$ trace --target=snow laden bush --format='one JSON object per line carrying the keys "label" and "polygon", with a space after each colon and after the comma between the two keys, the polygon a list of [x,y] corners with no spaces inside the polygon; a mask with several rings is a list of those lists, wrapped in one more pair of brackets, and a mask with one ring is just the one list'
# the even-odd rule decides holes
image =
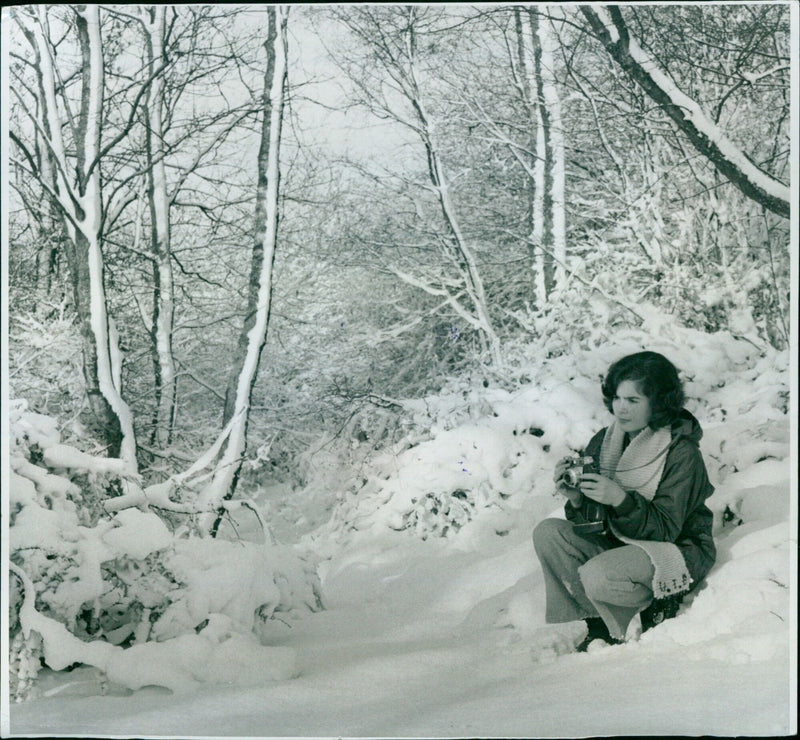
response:
{"label": "snow laden bush", "polygon": [[28,411],[24,401],[11,403],[10,505],[11,579],[9,614],[11,645],[11,690],[17,700],[31,695],[41,663],[60,671],[80,662],[98,667],[110,680],[132,689],[151,683],[180,691],[205,681],[245,682],[289,677],[295,672],[292,652],[263,646],[259,640],[268,641],[275,622],[283,624],[301,609],[315,610],[321,607],[315,561],[309,555],[265,541],[229,541],[196,536],[190,520],[172,514],[169,519],[145,504],[138,508],[115,507],[126,484],[121,460],[91,456],[61,442],[55,419]]}
{"label": "snow laden bush", "polygon": [[[674,318],[641,304],[642,326],[621,325],[609,332],[606,323],[587,322],[582,343],[567,352],[554,340],[507,346],[505,373],[452,379],[438,395],[402,402],[404,413],[418,433],[411,444],[377,450],[365,458],[357,477],[341,481],[331,520],[314,535],[315,542],[361,540],[391,530],[419,539],[454,538],[467,542],[471,536],[504,536],[522,516],[533,523],[561,507],[553,495],[552,471],[558,458],[582,449],[593,433],[610,422],[600,394],[600,380],[610,364],[624,355],[646,349],[662,352],[678,366],[685,384],[688,409],[697,416],[706,432],[701,446],[714,485],[756,463],[789,459],[788,353],[739,338],[726,331],[710,334],[680,325]],[[715,513],[718,519],[739,517],[736,501],[725,501]]]}
{"label": "snow laden bush", "polygon": [[419,533],[422,540],[426,539],[429,534],[444,537],[451,531],[457,531],[471,520],[476,506],[475,497],[466,491],[461,489],[450,492],[427,493],[420,499],[415,498],[410,502],[415,506],[404,514],[400,530],[411,528]]}
{"label": "snow laden bush", "polygon": [[46,318],[32,313],[16,312],[9,322],[8,332],[9,344],[9,393],[11,398],[24,398],[41,412],[65,420],[65,425],[70,432],[81,432],[79,417],[86,403],[81,362],[81,347],[79,330],[70,312],[62,306]]}

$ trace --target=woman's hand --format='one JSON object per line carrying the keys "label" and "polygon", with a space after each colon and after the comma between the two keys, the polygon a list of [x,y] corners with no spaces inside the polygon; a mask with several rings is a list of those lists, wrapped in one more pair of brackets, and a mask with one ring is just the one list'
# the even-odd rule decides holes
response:
{"label": "woman's hand", "polygon": [[556,463],[553,480],[556,484],[556,492],[566,497],[575,508],[580,506],[582,499],[582,495],[580,490],[566,486],[561,480],[561,478],[573,459],[572,457],[564,457]]}
{"label": "woman's hand", "polygon": [[581,478],[580,490],[587,497],[605,505],[618,506],[624,501],[626,493],[619,484],[609,478],[598,474],[590,473],[584,473]]}
{"label": "woman's hand", "polygon": [[573,458],[568,456],[561,459],[556,463],[553,479],[554,482],[558,484],[561,478],[565,471],[569,466],[569,464],[572,459]]}

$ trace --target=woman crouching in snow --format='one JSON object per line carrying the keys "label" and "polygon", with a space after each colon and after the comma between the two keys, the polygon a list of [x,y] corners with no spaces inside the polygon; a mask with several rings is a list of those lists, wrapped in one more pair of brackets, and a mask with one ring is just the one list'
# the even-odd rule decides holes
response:
{"label": "woman crouching in snow", "polygon": [[[701,581],[714,563],[716,553],[712,535],[712,514],[704,502],[713,492],[698,444],[703,433],[697,420],[683,407],[684,395],[677,371],[670,361],[656,352],[641,352],[624,357],[611,366],[601,386],[605,404],[614,417],[613,423],[593,436],[583,455],[593,460],[595,472],[570,471],[569,457],[557,463],[554,480],[568,500],[565,506],[566,520],[553,518],[542,520],[533,532],[534,547],[542,565],[546,590],[546,622],[553,623],[585,619],[589,633],[576,650],[585,651],[596,638],[612,644],[624,641],[629,622],[641,610],[643,630],[676,613],[681,598]],[[592,507],[599,510],[601,523],[593,523]]]}

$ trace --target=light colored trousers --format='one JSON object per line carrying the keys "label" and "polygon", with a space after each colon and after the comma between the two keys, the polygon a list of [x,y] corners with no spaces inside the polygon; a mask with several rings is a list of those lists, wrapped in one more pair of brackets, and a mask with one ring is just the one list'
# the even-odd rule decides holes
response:
{"label": "light colored trousers", "polygon": [[546,622],[551,623],[566,622],[600,616],[606,624],[612,637],[622,640],[632,618],[653,600],[653,592],[651,586],[654,573],[652,562],[644,550],[634,545],[617,545],[601,534],[577,534],[570,521],[552,518],[540,522],[533,531],[533,544],[543,569],[546,592]]}

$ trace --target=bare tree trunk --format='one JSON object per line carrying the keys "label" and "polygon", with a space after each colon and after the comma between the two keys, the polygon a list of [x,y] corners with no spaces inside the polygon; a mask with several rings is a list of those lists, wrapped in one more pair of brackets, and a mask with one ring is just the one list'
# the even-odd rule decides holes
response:
{"label": "bare tree trunk", "polygon": [[272,293],[273,266],[277,240],[280,167],[280,149],[287,70],[287,8],[283,6],[268,6],[267,11],[270,22],[266,44],[267,62],[264,84],[264,115],[258,161],[258,179],[256,193],[255,228],[247,309],[230,376],[223,415],[223,426],[230,425],[226,446],[218,460],[212,481],[202,492],[199,502],[203,509],[217,513],[206,516],[202,526],[215,535],[224,512],[223,503],[234,494],[245,449],[252,390],[257,377],[260,358],[266,339],[270,321]]}
{"label": "bare tree trunk", "polygon": [[160,5],[144,9],[141,14],[147,42],[149,74],[152,80],[145,100],[146,120],[146,147],[148,166],[148,198],[151,226],[151,247],[153,255],[153,309],[151,333],[151,347],[154,369],[156,407],[154,413],[151,443],[163,447],[171,444],[176,400],[176,372],[172,346],[174,319],[174,281],[172,265],[170,203],[166,178],[163,116],[164,78],[155,71],[165,64],[164,53],[166,6]]}
{"label": "bare tree trunk", "polygon": [[565,186],[565,162],[560,100],[555,84],[554,67],[554,41],[553,32],[535,8],[528,8],[528,24],[523,24],[520,9],[515,8],[515,15],[519,57],[525,95],[529,98],[528,111],[534,159],[530,174],[532,195],[531,224],[532,265],[534,292],[537,305],[543,308],[549,295],[563,279],[566,254]]}
{"label": "bare tree trunk", "polygon": [[547,182],[550,195],[552,242],[553,255],[555,264],[552,278],[553,288],[562,283],[565,275],[566,247],[565,182],[565,158],[561,102],[556,85],[555,68],[555,39],[550,20],[542,18],[538,26],[538,35],[541,52],[541,63],[540,68],[542,95],[540,103],[547,115],[549,123],[548,131],[549,155],[547,162],[550,172]]}
{"label": "bare tree trunk", "polygon": [[536,142],[536,160],[534,168],[534,200],[532,241],[537,245],[540,256],[534,266],[534,271],[540,308],[543,308],[554,286],[552,195],[552,149],[551,134],[552,128],[550,112],[545,103],[544,83],[542,71],[542,49],[539,28],[540,24],[538,11],[534,8],[529,8],[530,38],[536,107],[538,115],[538,122]]}
{"label": "bare tree trunk", "polygon": [[525,172],[530,173],[525,180],[528,201],[527,224],[528,237],[527,242],[531,273],[531,281],[534,305],[543,305],[546,300],[546,292],[544,280],[544,254],[541,249],[542,201],[536,199],[544,190],[544,161],[539,157],[544,145],[539,138],[541,131],[537,102],[539,95],[537,80],[533,72],[534,63],[531,34],[526,29],[531,28],[523,23],[521,6],[515,6],[514,11],[517,42],[517,53],[520,71],[519,82],[522,92],[523,103],[527,114],[528,136],[527,151],[533,154],[526,156]]}
{"label": "bare tree trunk", "polygon": [[[109,446],[109,454],[125,459],[132,474],[137,471],[136,446],[131,413],[120,392],[120,356],[115,332],[110,328],[106,302],[101,236],[103,209],[101,193],[100,165],[104,85],[104,74],[99,6],[83,5],[73,7],[81,57],[81,93],[79,114],[68,121],[74,136],[74,156],[62,134],[63,123],[57,97],[65,92],[56,74],[46,6],[36,6],[30,13],[22,12],[17,16],[26,36],[36,47],[42,94],[39,107],[31,116],[52,158],[53,181],[49,182],[39,173],[41,183],[58,205],[69,238],[65,246],[70,268],[75,307],[80,321],[83,351],[83,367],[88,398],[93,415]],[[70,112],[69,102],[65,102],[63,110]]]}
{"label": "bare tree trunk", "polygon": [[465,240],[452,200],[442,161],[435,143],[431,124],[422,99],[415,68],[416,54],[414,30],[414,20],[415,8],[409,7],[410,16],[406,35],[407,53],[409,65],[409,98],[418,120],[416,130],[424,145],[427,156],[429,177],[437,195],[446,226],[451,235],[454,247],[455,257],[463,277],[466,292],[470,299],[475,316],[475,323],[485,338],[494,364],[501,365],[500,341],[493,326],[483,283],[472,248]]}
{"label": "bare tree trunk", "polygon": [[[95,355],[91,370],[92,381],[96,372],[97,384],[104,400],[103,407],[110,406],[111,414],[106,413],[112,455],[118,455],[136,469],[136,445],[131,413],[121,395],[118,345],[110,331],[106,300],[101,236],[103,208],[99,162],[103,108],[104,76],[99,11],[98,6],[83,6],[76,9],[77,21],[83,64],[82,99],[77,141],[79,190],[82,199],[79,225],[78,256],[84,256],[83,264],[88,262],[90,323],[94,338],[93,348]],[[85,245],[85,255],[80,253]]]}

